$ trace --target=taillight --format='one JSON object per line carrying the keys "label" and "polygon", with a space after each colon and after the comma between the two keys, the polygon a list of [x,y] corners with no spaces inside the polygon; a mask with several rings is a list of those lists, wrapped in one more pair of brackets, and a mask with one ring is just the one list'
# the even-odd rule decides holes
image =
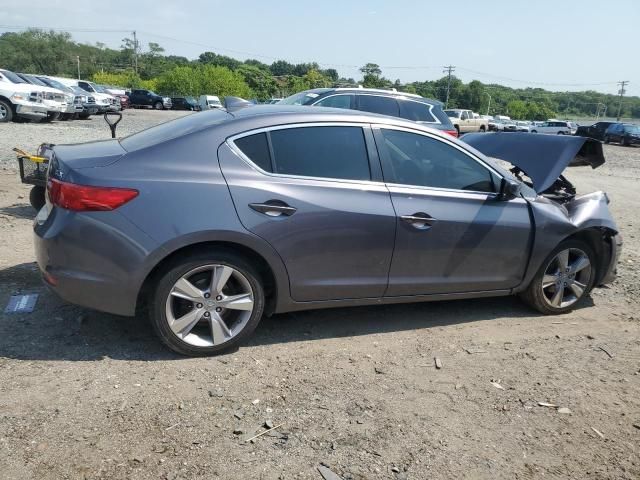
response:
{"label": "taillight", "polygon": [[445,130],[444,132],[452,136],[457,138],[458,137],[458,133],[457,130],[453,129],[454,130]]}
{"label": "taillight", "polygon": [[68,210],[77,211],[108,211],[116,209],[134,198],[140,193],[134,189],[109,187],[103,187],[80,185],[61,181],[53,178],[49,178],[47,188],[50,202],[54,205]]}

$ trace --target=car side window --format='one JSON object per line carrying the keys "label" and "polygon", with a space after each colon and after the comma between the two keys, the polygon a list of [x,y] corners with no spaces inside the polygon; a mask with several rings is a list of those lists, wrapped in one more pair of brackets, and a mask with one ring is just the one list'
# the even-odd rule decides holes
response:
{"label": "car side window", "polygon": [[353,180],[370,180],[371,176],[368,155],[363,131],[361,127],[345,126],[316,126],[312,127],[299,127],[275,130],[269,131],[274,157],[274,172],[280,174]]}
{"label": "car side window", "polygon": [[392,183],[437,188],[486,192],[496,192],[497,176],[470,156],[454,147],[438,139],[415,133],[390,129],[380,129],[384,139],[383,168],[385,181]]}
{"label": "car side window", "polygon": [[320,106],[327,107],[348,109],[352,108],[352,101],[353,95],[333,95],[324,98],[313,104],[315,106]]}
{"label": "car side window", "polygon": [[419,122],[436,123],[437,122],[432,113],[428,104],[407,100],[399,100],[400,113],[400,117],[413,121]]}
{"label": "car side window", "polygon": [[234,143],[244,154],[250,160],[263,170],[268,172],[272,172],[272,165],[266,133],[263,132],[236,139]]}
{"label": "car side window", "polygon": [[358,97],[358,110],[363,111],[396,117],[400,117],[398,102],[393,98],[374,95],[366,95],[360,94]]}

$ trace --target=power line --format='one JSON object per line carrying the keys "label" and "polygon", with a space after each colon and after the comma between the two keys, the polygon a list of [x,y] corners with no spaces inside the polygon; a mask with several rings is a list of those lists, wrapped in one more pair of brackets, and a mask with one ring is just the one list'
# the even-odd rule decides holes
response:
{"label": "power line", "polygon": [[[544,82],[518,79],[475,70],[463,67],[457,67],[459,70],[489,78],[517,83],[532,85],[558,87],[580,87],[612,85],[620,82],[610,81],[587,83],[566,83]],[[177,38],[145,31],[137,31],[143,35],[206,48],[211,50],[246,55],[252,58],[262,58],[275,61],[283,58],[227,48]],[[49,31],[88,33],[133,33],[135,38],[136,32],[131,29],[126,30],[97,28],[65,28],[59,27],[55,28],[38,26],[10,25],[0,24],[0,28],[10,30],[22,30],[37,29]],[[381,65],[380,69],[395,70],[423,70],[436,69],[441,67],[432,65]],[[333,63],[329,62],[316,62],[319,66],[358,69],[359,65]],[[138,44],[134,41],[134,46]],[[444,73],[449,73],[447,69]]]}

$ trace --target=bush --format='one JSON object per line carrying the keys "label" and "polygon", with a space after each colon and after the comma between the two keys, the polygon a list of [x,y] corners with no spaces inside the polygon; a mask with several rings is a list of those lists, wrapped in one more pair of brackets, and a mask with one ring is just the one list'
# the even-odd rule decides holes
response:
{"label": "bush", "polygon": [[190,66],[177,67],[159,76],[156,80],[157,89],[165,94],[198,96],[203,94],[216,95],[220,97],[229,96],[236,96],[246,98],[250,98],[254,95],[251,89],[244,80],[242,75],[222,66],[206,65]]}

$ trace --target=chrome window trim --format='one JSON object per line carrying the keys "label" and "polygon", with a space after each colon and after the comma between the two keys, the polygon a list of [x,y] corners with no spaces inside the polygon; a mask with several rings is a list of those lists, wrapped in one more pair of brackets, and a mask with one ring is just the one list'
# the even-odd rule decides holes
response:
{"label": "chrome window trim", "polygon": [[[385,186],[384,181],[366,180],[358,180],[330,177],[318,177],[276,173],[263,170],[244,154],[240,148],[235,144],[235,140],[256,134],[279,130],[306,127],[317,127],[336,126],[357,127],[363,129],[363,139],[367,152],[367,156],[369,163],[371,161],[364,132],[364,128],[370,128],[370,122],[365,122],[361,123],[355,122],[311,122],[307,123],[296,123],[258,128],[237,134],[228,137],[225,142],[230,149],[252,168],[263,175],[279,178],[286,178],[336,183],[337,182],[357,185],[372,186]],[[369,166],[371,175],[371,169]]]}
{"label": "chrome window trim", "polygon": [[[474,155],[447,138],[440,135],[413,129],[408,127],[382,124],[371,124],[372,128],[383,129],[390,129],[412,133],[428,137],[436,140],[441,141],[465,154],[501,180],[505,177],[480,158]],[[392,186],[415,189],[421,189],[460,193],[467,193],[480,194],[489,197],[497,197],[499,192],[486,192],[469,190],[453,189],[415,185],[391,183],[387,182],[387,186]]]}

